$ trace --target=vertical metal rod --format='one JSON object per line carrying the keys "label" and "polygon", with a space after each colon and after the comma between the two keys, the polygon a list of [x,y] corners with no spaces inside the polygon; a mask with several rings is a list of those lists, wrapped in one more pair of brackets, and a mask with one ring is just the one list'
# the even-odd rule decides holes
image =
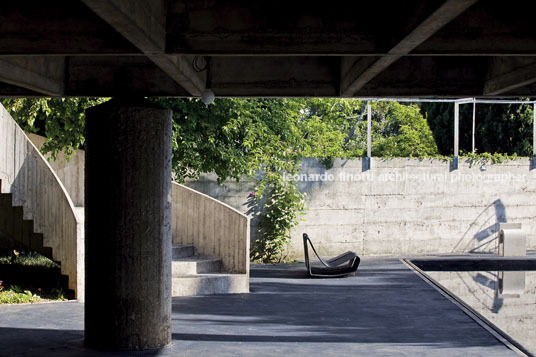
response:
{"label": "vertical metal rod", "polygon": [[371,156],[371,105],[369,104],[367,104],[367,157],[370,158]]}
{"label": "vertical metal rod", "polygon": [[457,160],[459,156],[459,103],[455,102],[457,103],[454,103],[454,156],[455,160]]}
{"label": "vertical metal rod", "polygon": [[536,157],[536,103],[533,103],[533,156]]}
{"label": "vertical metal rod", "polygon": [[476,119],[476,98],[473,98],[473,108],[472,127],[472,153],[475,153],[475,139],[476,123],[475,125]]}

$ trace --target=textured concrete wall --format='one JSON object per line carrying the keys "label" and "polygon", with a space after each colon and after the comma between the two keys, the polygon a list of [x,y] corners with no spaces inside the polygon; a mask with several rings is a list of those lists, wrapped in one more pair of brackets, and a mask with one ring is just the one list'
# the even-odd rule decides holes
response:
{"label": "textured concrete wall", "polygon": [[[308,175],[306,180],[300,181],[300,189],[307,194],[307,214],[294,232],[289,254],[294,257],[303,257],[301,234],[307,232],[322,254],[334,255],[351,249],[364,255],[382,255],[387,254],[402,255],[477,251],[496,252],[498,222],[522,223],[527,236],[527,247],[536,248],[536,170],[531,170],[529,159],[520,159],[500,164],[479,165],[461,161],[459,170],[451,170],[449,161],[425,159],[373,159],[372,169],[364,172],[362,160],[335,160],[333,169],[327,170],[316,160],[308,159],[303,162],[302,174]],[[238,183],[230,182],[218,187],[214,175],[206,175],[196,182],[189,182],[188,186],[205,193],[249,214],[252,219],[251,238],[255,239],[257,220],[255,216],[258,212],[248,206],[247,196],[254,186],[252,180],[245,180]]]}
{"label": "textured concrete wall", "polygon": [[[85,154],[83,150],[75,150],[68,161],[67,161],[63,151],[58,154],[56,160],[49,160],[49,164],[63,184],[75,206],[80,207],[84,207],[84,176]],[[42,136],[31,133],[27,134],[28,137],[37,148],[41,149],[47,139]],[[45,155],[48,161],[49,155]]]}
{"label": "textured concrete wall", "polygon": [[[249,225],[246,217],[232,208],[207,196],[201,195],[178,184],[174,183],[172,189],[173,209],[172,213],[173,221],[173,238],[174,244],[189,243],[194,243],[198,252],[206,256],[218,257],[222,259],[225,268],[229,271],[240,273],[249,273]],[[70,161],[66,162],[64,154],[60,153],[55,161],[49,163],[63,183],[68,192],[72,195],[76,206],[84,206],[84,172],[85,154],[83,150],[77,150],[71,157]],[[30,138],[39,149],[47,138],[30,133]],[[190,218],[194,211],[201,215],[201,220],[196,223]],[[242,194],[233,201],[235,207],[244,199]],[[208,218],[215,219],[214,226],[207,226],[206,223]],[[215,185],[216,194],[227,187]],[[209,209],[214,209],[217,213],[213,217],[209,217]],[[203,177],[215,181],[215,176],[207,175]],[[222,238],[226,243],[216,244]],[[83,219],[83,209],[78,215]]]}
{"label": "textured concrete wall", "polygon": [[197,252],[203,256],[221,259],[225,271],[236,273],[249,274],[249,221],[248,217],[231,207],[208,196],[173,182],[172,189],[172,235],[174,244],[193,244]]}
{"label": "textured concrete wall", "polygon": [[24,211],[24,219],[33,220],[34,232],[43,233],[43,245],[52,248],[53,259],[60,262],[62,274],[69,276],[69,288],[75,290],[78,297],[83,290],[83,279],[78,278],[83,275],[83,268],[77,258],[82,231],[77,221],[73,204],[63,185],[45,159],[7,112],[4,107],[0,105],[0,176],[2,193],[13,193],[13,206],[22,206]]}
{"label": "textured concrete wall", "polygon": [[[462,161],[458,170],[451,171],[450,162],[427,159],[373,159],[372,169],[364,172],[362,160],[335,160],[333,169],[327,170],[316,160],[308,159],[303,162],[303,173],[321,176],[316,180],[300,181],[300,189],[307,194],[307,214],[294,232],[290,255],[298,258],[302,257],[301,233],[307,232],[324,255],[332,255],[348,250],[354,250],[364,255],[448,253],[475,250],[497,252],[498,222],[522,223],[527,236],[527,248],[536,249],[536,170],[531,170],[529,159],[520,159],[499,164],[480,165]],[[255,239],[258,226],[257,210],[248,203],[248,195],[255,187],[252,179],[244,179],[237,183],[231,180],[222,186],[217,185],[215,174],[202,175],[199,181],[186,183],[189,187],[222,201],[249,216],[251,220],[251,240]],[[481,180],[479,175],[496,175],[489,177],[501,179],[500,175],[513,175],[513,177],[498,182]],[[322,179],[332,174],[332,181]]]}

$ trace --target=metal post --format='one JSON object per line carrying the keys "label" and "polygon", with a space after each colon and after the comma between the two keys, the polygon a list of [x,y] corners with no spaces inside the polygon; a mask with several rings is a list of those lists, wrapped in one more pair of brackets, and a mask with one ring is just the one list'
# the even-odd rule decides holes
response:
{"label": "metal post", "polygon": [[472,127],[472,153],[475,153],[475,139],[476,123],[475,125],[476,119],[476,98],[473,98],[473,108]]}
{"label": "metal post", "polygon": [[459,103],[455,101],[454,106],[454,155],[453,168],[456,169],[458,168],[459,154]]}
{"label": "metal post", "polygon": [[367,103],[367,156],[365,159],[364,166],[363,170],[370,170],[371,168],[372,163],[371,152],[371,107],[370,103]]}
{"label": "metal post", "polygon": [[534,103],[533,104],[533,157],[535,157],[536,159],[536,102]]}
{"label": "metal post", "polygon": [[371,106],[369,103],[367,106],[367,156],[369,159],[370,161],[371,155]]}

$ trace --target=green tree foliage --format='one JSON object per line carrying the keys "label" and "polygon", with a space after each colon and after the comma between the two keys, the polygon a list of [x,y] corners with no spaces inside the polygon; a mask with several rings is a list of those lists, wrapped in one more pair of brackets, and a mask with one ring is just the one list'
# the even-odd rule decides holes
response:
{"label": "green tree foliage", "polygon": [[299,153],[301,138],[298,126],[300,110],[300,102],[291,100],[261,99],[234,100],[230,99],[218,99],[208,107],[196,100],[156,99],[157,103],[174,111],[173,156],[173,171],[179,181],[191,178],[195,179],[203,172],[216,172],[220,184],[229,178],[238,180],[244,175],[253,176],[260,171],[251,199],[265,202],[264,208],[261,212],[261,236],[252,246],[251,257],[255,260],[265,262],[281,261],[283,250],[290,240],[290,231],[299,222],[299,214],[304,208],[304,196],[298,191],[296,182],[290,182],[285,179],[286,175],[296,173],[300,167]]}
{"label": "green tree foliage", "polygon": [[183,99],[154,99],[153,101],[164,107],[173,109],[173,165],[175,177],[181,182],[189,178],[196,179],[201,173],[216,172],[220,183],[230,178],[238,180],[243,175],[253,176],[257,171],[276,168],[280,172],[294,170],[299,160],[298,154],[299,138],[298,130],[296,126],[298,109],[295,102],[290,100],[262,99],[218,99],[207,108],[199,100]]}
{"label": "green tree foliage", "polygon": [[84,144],[85,112],[86,109],[106,101],[108,99],[102,98],[71,98],[67,99],[63,98],[16,98],[14,99],[2,99],[1,102],[10,113],[18,124],[26,131],[39,134],[45,136],[47,139],[42,149],[42,153],[50,153],[54,160],[61,150],[65,150],[66,156],[69,157],[73,152]]}
{"label": "green tree foliage", "polygon": [[[299,192],[296,183],[285,179],[300,171],[301,157],[318,157],[326,163],[337,157],[362,157],[366,151],[366,102],[347,99],[218,99],[207,107],[198,100],[160,98],[151,100],[162,106],[173,110],[173,173],[179,182],[198,178],[201,173],[216,172],[219,184],[228,179],[239,179],[245,175],[259,178],[251,198],[265,204],[261,214],[261,237],[252,246],[252,259],[265,262],[280,261],[284,248],[290,240],[291,229],[298,224],[300,213],[304,208],[304,195]],[[3,103],[25,130],[39,133],[48,137],[44,150],[54,155],[62,149],[66,149],[68,153],[84,144],[84,112],[86,108],[101,103],[106,99],[88,99],[74,98],[70,99],[6,99]],[[430,130],[417,107],[391,103],[373,103],[373,154],[380,156],[428,156],[438,152]]]}
{"label": "green tree foliage", "polygon": [[374,114],[376,118],[373,125],[374,139],[372,147],[372,156],[385,157],[428,157],[438,155],[438,150],[432,133],[425,118],[421,115],[420,110],[417,105],[404,105],[394,102],[377,102],[374,107]]}
{"label": "green tree foliage", "polygon": [[[475,144],[477,152],[484,153],[495,153],[524,156],[532,156],[532,120],[533,110],[532,105],[522,104],[476,104],[476,117]],[[431,128],[440,154],[445,155],[453,155],[454,127],[454,103],[420,103],[421,110],[426,117]],[[472,104],[462,104],[460,108],[460,150],[471,153],[472,147],[472,114],[473,108]]]}
{"label": "green tree foliage", "polygon": [[[362,101],[339,99],[310,99],[304,102],[304,116],[301,129],[306,138],[301,157],[314,157],[324,159],[340,157],[350,158],[355,157],[361,157],[366,155],[366,143],[367,125],[365,112],[366,103]],[[438,155],[438,150],[432,132],[426,120],[422,115],[418,106],[414,105],[405,105],[395,102],[371,102],[372,112],[372,155],[379,157],[424,157]]]}

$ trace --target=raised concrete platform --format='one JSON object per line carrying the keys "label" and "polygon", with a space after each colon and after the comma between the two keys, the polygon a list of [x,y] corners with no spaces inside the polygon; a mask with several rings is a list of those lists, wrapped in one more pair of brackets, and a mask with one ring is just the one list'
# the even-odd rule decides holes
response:
{"label": "raised concrete platform", "polygon": [[[364,258],[355,277],[336,279],[307,279],[303,264],[252,266],[251,294],[219,295],[174,298],[172,319],[173,345],[162,350],[135,354],[170,356],[216,355],[221,356],[281,355],[308,356],[318,355],[335,356],[347,355],[416,356],[444,355],[502,356],[516,355],[397,259],[378,259]],[[83,305],[75,302],[14,306],[0,306],[0,355],[40,355],[65,356],[106,355],[83,347]],[[126,354],[109,353],[116,356]]]}
{"label": "raised concrete platform", "polygon": [[234,274],[223,271],[222,266],[222,261],[219,259],[205,259],[194,255],[195,249],[192,245],[175,245],[172,249],[172,297],[193,296],[215,294],[226,294],[249,293],[249,278],[247,274]]}

